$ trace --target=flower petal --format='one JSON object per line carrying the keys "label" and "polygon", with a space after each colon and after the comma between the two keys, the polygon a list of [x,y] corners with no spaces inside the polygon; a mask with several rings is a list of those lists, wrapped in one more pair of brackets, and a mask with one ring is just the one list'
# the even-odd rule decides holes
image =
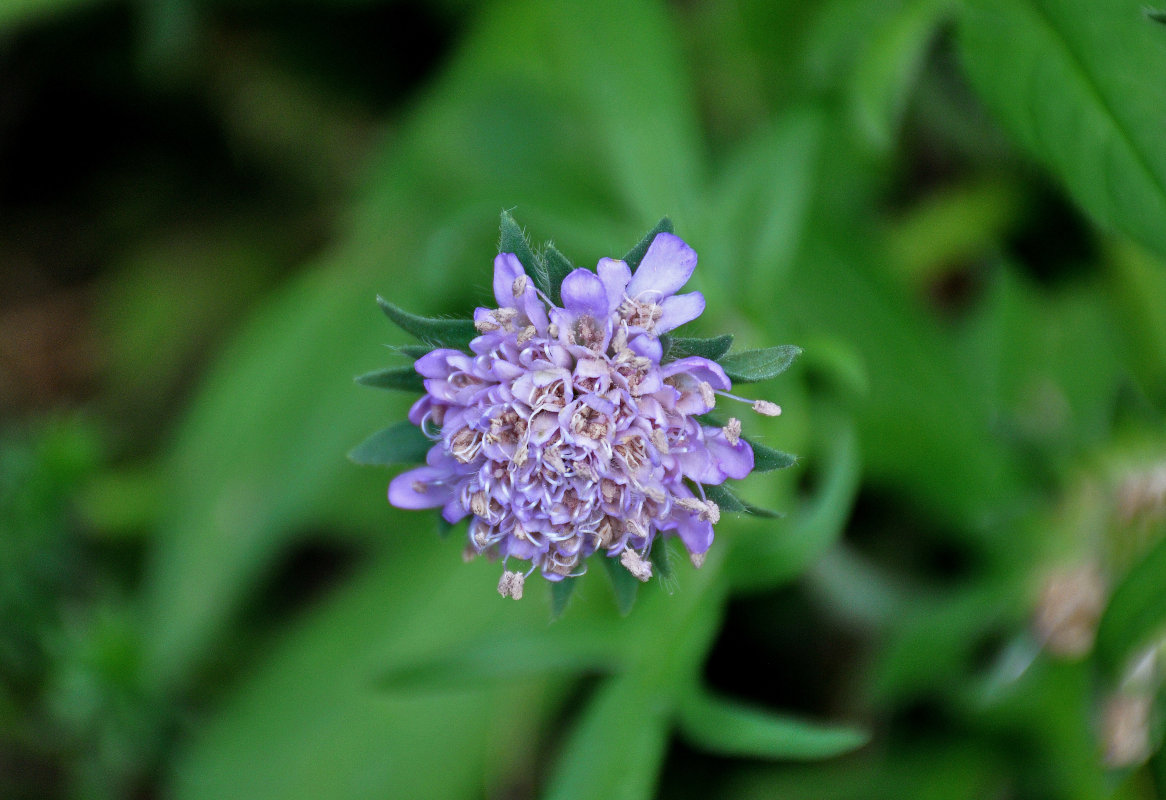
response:
{"label": "flower petal", "polygon": [[586,269],[581,268],[573,271],[567,275],[563,282],[561,291],[564,307],[577,315],[590,314],[599,321],[604,321],[609,315],[607,291],[598,276]]}
{"label": "flower petal", "polygon": [[705,308],[705,299],[699,291],[667,298],[661,304],[662,314],[655,326],[655,333],[660,334],[670,331],[695,319],[701,315]]}
{"label": "flower petal", "polygon": [[704,427],[706,447],[717,467],[726,477],[738,480],[743,479],[751,473],[754,467],[754,453],[748,442],[743,439],[739,439],[736,445],[730,444],[722,429]]}
{"label": "flower petal", "polygon": [[513,291],[515,280],[526,274],[518,258],[513,253],[501,253],[496,256],[494,263],[494,276],[493,287],[496,300],[500,309],[506,307],[517,308],[516,299]]}
{"label": "flower petal", "polygon": [[453,498],[453,490],[448,484],[435,482],[449,477],[446,471],[427,466],[407,471],[394,478],[389,485],[388,496],[390,504],[403,509],[423,509],[443,506]]}
{"label": "flower petal", "polygon": [[598,277],[603,284],[607,293],[608,303],[607,313],[609,314],[617,308],[621,303],[628,284],[631,279],[631,271],[625,261],[608,258],[603,258],[598,262],[597,269]]}
{"label": "flower petal", "polygon": [[698,554],[707,552],[713,542],[714,533],[712,524],[706,520],[701,520],[694,515],[684,514],[677,522],[675,531],[690,553]]}
{"label": "flower petal", "polygon": [[658,301],[672,295],[689,280],[697,263],[697,253],[678,237],[670,233],[662,232],[653,240],[627,287],[627,294],[633,298],[654,299]]}

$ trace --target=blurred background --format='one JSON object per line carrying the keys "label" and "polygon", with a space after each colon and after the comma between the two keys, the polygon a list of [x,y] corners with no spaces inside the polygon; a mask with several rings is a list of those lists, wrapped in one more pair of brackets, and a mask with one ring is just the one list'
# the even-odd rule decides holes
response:
{"label": "blurred background", "polygon": [[[374,2],[370,0],[11,0],[0,5],[0,796],[7,798],[949,798],[1038,799],[1166,796],[1159,698],[1166,599],[1166,101],[1166,26],[1127,0],[623,0]],[[757,440],[801,456],[793,468],[748,479],[741,494],[784,517],[725,516],[708,564],[644,586],[634,610],[622,617],[602,570],[592,570],[556,622],[541,580],[517,603],[497,597],[497,564],[461,562],[460,530],[443,540],[432,516],[386,505],[387,471],[353,465],[344,454],[367,435],[402,418],[412,397],[354,386],[353,375],[407,361],[384,346],[408,342],[376,309],[377,293],[419,314],[463,316],[488,297],[501,208],[583,266],[624,252],[665,213],[701,257],[693,283],[709,304],[688,335],[736,334],[738,348],[797,343],[806,354],[780,379],[747,390],[784,406],[780,419],[747,421]]]}

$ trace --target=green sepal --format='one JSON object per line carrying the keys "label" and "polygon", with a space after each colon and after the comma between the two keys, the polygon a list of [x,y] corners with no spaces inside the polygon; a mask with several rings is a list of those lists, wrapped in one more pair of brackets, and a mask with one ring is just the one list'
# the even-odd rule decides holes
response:
{"label": "green sepal", "polygon": [[450,523],[440,512],[436,517],[436,528],[439,538],[446,539],[455,526],[455,523]]}
{"label": "green sepal", "polygon": [[706,497],[716,503],[722,513],[745,513],[764,518],[778,518],[782,514],[759,507],[740,499],[731,489],[722,485],[708,485],[704,486]]}
{"label": "green sepal", "polygon": [[546,268],[542,260],[533,250],[523,230],[508,211],[502,210],[500,221],[499,253],[512,253],[517,257],[528,276],[540,290],[549,295],[551,287]]}
{"label": "green sepal", "polygon": [[384,313],[403,330],[419,339],[435,346],[467,350],[470,341],[478,335],[473,320],[429,318],[418,316],[406,311],[378,296],[377,301]]}
{"label": "green sepal", "polygon": [[543,259],[547,273],[550,288],[547,294],[555,305],[562,306],[561,289],[564,278],[576,268],[569,259],[565,256],[548,241],[543,247]]}
{"label": "green sepal", "polygon": [[797,462],[797,456],[762,445],[747,439],[754,453],[754,472],[765,472],[788,468]]}
{"label": "green sepal", "polygon": [[1145,12],[1146,16],[1151,20],[1159,23],[1166,24],[1166,10],[1146,9]]}
{"label": "green sepal", "polygon": [[771,379],[783,373],[803,351],[798,347],[791,344],[746,351],[725,356],[718,361],[731,381],[742,383],[752,383]]}
{"label": "green sepal", "polygon": [[626,616],[634,606],[639,588],[640,581],[627,570],[620,562],[618,557],[605,557],[600,558],[609,575],[620,614]]}
{"label": "green sepal", "polygon": [[359,384],[376,388],[407,391],[424,391],[423,377],[411,366],[382,369],[360,375],[354,380]]}
{"label": "green sepal", "polygon": [[734,338],[732,333],[712,338],[700,338],[678,337],[672,338],[669,354],[672,360],[690,356],[696,356],[715,361],[719,359],[729,351]]}
{"label": "green sepal", "polygon": [[650,560],[656,572],[662,579],[667,580],[671,578],[674,572],[672,558],[672,554],[662,533],[658,533],[652,544],[649,554]]}
{"label": "green sepal", "polygon": [[395,354],[404,356],[415,360],[431,352],[433,348],[430,345],[421,344],[417,345],[408,345],[390,346],[390,348]]}
{"label": "green sepal", "polygon": [[655,237],[662,232],[673,233],[673,227],[671,219],[665,215],[623,258],[633,272],[639,265]]}
{"label": "green sepal", "polygon": [[382,466],[422,462],[433,443],[418,428],[407,421],[402,421],[372,435],[348,453],[348,458],[358,464]]}
{"label": "green sepal", "polygon": [[552,582],[550,587],[551,607],[551,619],[555,620],[562,616],[575,589],[578,579],[569,577],[557,582]]}

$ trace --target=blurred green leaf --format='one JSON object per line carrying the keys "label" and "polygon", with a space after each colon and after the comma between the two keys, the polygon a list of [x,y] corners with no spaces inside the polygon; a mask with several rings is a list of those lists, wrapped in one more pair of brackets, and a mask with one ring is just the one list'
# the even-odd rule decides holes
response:
{"label": "blurred green leaf", "polygon": [[418,428],[408,421],[402,421],[374,434],[349,452],[348,457],[356,463],[368,465],[386,466],[398,464],[410,464],[424,461],[427,452],[434,445]]}
{"label": "blurred green leaf", "polygon": [[656,236],[661,232],[673,233],[673,227],[672,220],[666,216],[658,221],[642,238],[634,247],[625,254],[622,260],[627,263],[630,268],[634,273]]}
{"label": "blurred green leaf", "polygon": [[549,295],[553,289],[549,278],[547,268],[542,258],[533,251],[525,233],[508,211],[504,210],[501,213],[498,253],[513,253],[522,265],[526,273],[542,292]]}
{"label": "blurred green leaf", "polygon": [[822,725],[780,716],[753,706],[711,695],[700,689],[695,689],[685,694],[678,720],[680,730],[691,743],[700,748],[726,756],[798,760],[831,758],[861,747],[870,739],[868,734],[854,727]]}
{"label": "blurred green leaf", "polygon": [[355,379],[356,383],[369,387],[416,392],[424,391],[424,379],[413,366],[382,369],[360,375]]}
{"label": "blurred green leaf", "polygon": [[719,362],[727,375],[735,382],[746,383],[765,381],[776,377],[785,371],[802,352],[801,348],[793,345],[783,345],[731,354],[722,357]]}
{"label": "blurred green leaf", "polygon": [[628,615],[635,604],[641,581],[636,578],[620,563],[619,559],[600,555],[599,559],[607,571],[619,610],[622,615]]}
{"label": "blurred green leaf", "polygon": [[671,579],[673,575],[672,555],[665,537],[659,534],[653,542],[649,554],[649,559],[653,565],[655,574],[665,580]]}
{"label": "blurred green leaf", "polygon": [[1166,49],[1162,45],[1160,29],[1146,24],[1134,6],[1125,0],[976,0],[968,3],[961,30],[963,57],[969,74],[986,103],[1025,147],[1063,181],[1076,201],[1108,227],[1119,229],[1166,255],[1166,149],[1161,147],[1161,75],[1166,74]]}
{"label": "blurred green leaf", "polygon": [[565,578],[562,580],[551,584],[550,590],[551,596],[551,614],[552,620],[556,620],[564,613],[572,595],[576,589],[578,578]]}
{"label": "blurred green leaf", "polygon": [[895,4],[870,28],[865,31],[865,46],[853,70],[850,89],[854,117],[862,134],[878,149],[887,150],[892,146],[911,91],[923,67],[929,46],[954,5],[954,0],[907,0],[903,3]]}
{"label": "blurred green leaf", "polygon": [[461,349],[467,349],[470,341],[478,335],[473,320],[424,318],[406,311],[378,296],[377,301],[384,313],[395,323],[405,331],[426,342],[437,346]]}
{"label": "blurred green leaf", "polygon": [[1117,679],[1139,649],[1148,646],[1155,636],[1161,636],[1166,630],[1166,537],[1156,543],[1137,564],[1133,566],[1115,587],[1099,624],[1096,645],[1099,661],[1110,679]]}
{"label": "blurred green leaf", "polygon": [[697,356],[715,361],[721,358],[730,348],[734,338],[732,333],[712,338],[702,338],[672,337],[668,355],[669,359],[678,359],[690,356]]}

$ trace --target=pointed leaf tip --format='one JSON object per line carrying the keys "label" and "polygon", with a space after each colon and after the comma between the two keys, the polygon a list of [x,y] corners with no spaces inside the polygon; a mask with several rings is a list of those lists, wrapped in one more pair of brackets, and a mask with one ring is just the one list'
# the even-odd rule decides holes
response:
{"label": "pointed leaf tip", "polygon": [[349,452],[348,458],[354,462],[362,465],[389,466],[399,464],[410,464],[423,461],[433,444],[419,429],[407,421],[402,421],[374,434]]}
{"label": "pointed leaf tip", "polygon": [[802,352],[802,348],[792,345],[779,346],[741,352],[724,356],[718,361],[726,373],[733,382],[745,383],[757,382],[771,379],[783,373]]}
{"label": "pointed leaf tip", "polygon": [[355,380],[357,384],[376,388],[415,392],[424,391],[424,378],[411,366],[388,368],[359,375]]}
{"label": "pointed leaf tip", "polygon": [[509,211],[503,210],[500,218],[499,253],[511,253],[516,256],[527,274],[541,291],[549,295],[552,287],[548,277],[546,266],[540,256],[534,252],[524,232]]}
{"label": "pointed leaf tip", "polygon": [[563,281],[568,274],[575,269],[573,263],[549,242],[544,245],[543,258],[547,271],[550,288],[548,295],[556,305],[562,305],[561,294],[561,288]]}
{"label": "pointed leaf tip", "polygon": [[478,335],[473,320],[428,318],[413,314],[402,309],[378,295],[377,301],[383,312],[403,330],[421,340],[436,346],[460,349],[467,349],[470,341]]}
{"label": "pointed leaf tip", "polygon": [[673,227],[671,219],[666,215],[628,252],[623,259],[634,273],[651,244],[658,234],[663,232],[672,233]]}
{"label": "pointed leaf tip", "polygon": [[563,580],[552,583],[550,587],[551,603],[551,616],[552,620],[556,620],[562,616],[576,587],[578,580],[577,578],[564,578]]}
{"label": "pointed leaf tip", "polygon": [[732,333],[712,338],[702,338],[672,337],[671,346],[668,352],[669,357],[673,360],[690,356],[696,356],[711,360],[716,361],[726,354],[731,347],[734,338]]}

